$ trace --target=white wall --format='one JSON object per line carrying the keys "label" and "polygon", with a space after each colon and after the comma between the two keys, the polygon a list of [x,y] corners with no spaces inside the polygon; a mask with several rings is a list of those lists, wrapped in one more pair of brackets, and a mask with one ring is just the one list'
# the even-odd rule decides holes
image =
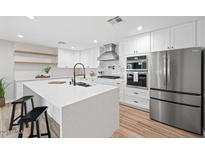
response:
{"label": "white wall", "polygon": [[0,78],[5,77],[7,82],[11,83],[7,89],[6,90],[6,101],[8,102],[13,100],[14,96],[14,83],[13,85],[14,77],[14,55],[13,57],[14,51],[14,43],[9,41],[0,40]]}

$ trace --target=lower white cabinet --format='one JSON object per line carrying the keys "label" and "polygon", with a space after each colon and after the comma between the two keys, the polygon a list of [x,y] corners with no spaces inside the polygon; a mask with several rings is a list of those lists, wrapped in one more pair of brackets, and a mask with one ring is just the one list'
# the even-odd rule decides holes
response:
{"label": "lower white cabinet", "polygon": [[99,84],[110,85],[114,86],[119,87],[119,90],[120,102],[124,102],[124,84],[125,84],[124,80],[120,79],[98,79],[94,81]]}
{"label": "lower white cabinet", "polygon": [[147,111],[149,111],[149,90],[147,90],[136,88],[126,87],[125,89],[124,104],[129,105],[133,107],[134,107]]}

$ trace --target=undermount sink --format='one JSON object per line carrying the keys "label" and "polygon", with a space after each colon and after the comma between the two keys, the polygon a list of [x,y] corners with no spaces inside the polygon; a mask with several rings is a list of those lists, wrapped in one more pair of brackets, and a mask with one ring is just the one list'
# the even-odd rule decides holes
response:
{"label": "undermount sink", "polygon": [[82,82],[77,82],[76,85],[84,87],[90,87],[92,85]]}

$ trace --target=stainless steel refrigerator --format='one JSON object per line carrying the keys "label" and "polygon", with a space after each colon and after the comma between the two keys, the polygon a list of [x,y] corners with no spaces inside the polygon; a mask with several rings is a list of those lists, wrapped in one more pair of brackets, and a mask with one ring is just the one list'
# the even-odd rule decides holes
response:
{"label": "stainless steel refrigerator", "polygon": [[192,132],[200,134],[202,133],[202,119],[203,85],[203,52],[202,48],[188,48],[190,49],[185,49],[155,52],[151,53],[150,60],[150,118],[157,121],[182,129]]}

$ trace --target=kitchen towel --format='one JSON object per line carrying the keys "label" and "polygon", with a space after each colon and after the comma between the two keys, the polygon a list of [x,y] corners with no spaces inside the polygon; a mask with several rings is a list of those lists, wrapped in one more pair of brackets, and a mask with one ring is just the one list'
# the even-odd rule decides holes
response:
{"label": "kitchen towel", "polygon": [[138,72],[134,72],[133,82],[134,80],[134,82],[138,82]]}

